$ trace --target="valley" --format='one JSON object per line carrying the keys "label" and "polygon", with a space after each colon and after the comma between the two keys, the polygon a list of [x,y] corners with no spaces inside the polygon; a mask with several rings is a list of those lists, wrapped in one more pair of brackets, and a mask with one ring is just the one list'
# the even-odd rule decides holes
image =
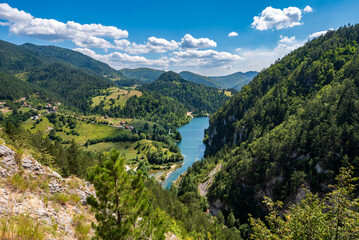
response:
{"label": "valley", "polygon": [[[77,12],[83,23],[93,18],[100,22],[87,24],[77,23],[75,18],[65,21],[35,17],[26,11],[39,3],[21,5],[24,11],[0,2],[0,30],[10,34],[1,34],[0,47],[0,239],[66,239],[127,239],[179,240],[304,239],[359,239],[359,25],[333,25],[336,15],[324,25],[321,21],[323,6],[349,10],[341,0],[295,7],[277,8],[274,4],[258,13],[258,4],[248,5],[230,9],[224,3],[200,5],[192,1],[190,6],[201,8],[196,19],[192,8],[181,11],[182,5],[175,6],[180,14],[156,3],[146,5],[146,12],[124,1],[122,12],[111,17],[112,9],[91,9],[88,3],[81,5],[90,13],[84,18],[82,10]],[[207,11],[212,9],[219,17],[215,24]],[[236,14],[229,14],[232,9],[240,9],[241,20]],[[132,33],[119,28],[120,24],[127,24]],[[65,11],[61,19],[67,19],[72,11]],[[229,24],[229,16],[236,19],[237,25]],[[114,26],[101,25],[117,19]],[[134,18],[148,17],[139,24]],[[308,21],[315,21],[317,25],[303,25]],[[152,14],[154,5],[161,14]],[[347,18],[359,21],[354,13]],[[182,23],[173,27],[174,19]],[[249,26],[247,12],[253,21]],[[226,8],[228,17],[221,13]],[[209,34],[207,38],[196,34]],[[147,31],[156,31],[148,36]],[[37,14],[43,11],[39,6]]]}

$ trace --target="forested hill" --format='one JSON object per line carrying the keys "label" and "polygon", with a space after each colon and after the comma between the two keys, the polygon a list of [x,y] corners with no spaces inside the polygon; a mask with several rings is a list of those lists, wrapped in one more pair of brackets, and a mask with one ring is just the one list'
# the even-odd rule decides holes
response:
{"label": "forested hill", "polygon": [[188,71],[183,71],[178,74],[182,77],[182,78],[188,81],[194,82],[200,84],[201,84],[212,87],[222,88],[222,85],[218,83],[212,79],[208,77],[203,76],[196,74],[193,73]]}
{"label": "forested hill", "polygon": [[138,68],[136,69],[122,69],[118,71],[120,73],[125,77],[129,79],[135,79],[145,83],[147,83],[155,81],[161,74],[165,72],[166,71],[152,69],[150,68]]}
{"label": "forested hill", "polygon": [[263,197],[267,196],[275,200],[282,200],[287,204],[301,199],[304,195],[302,187],[317,192],[324,192],[343,166],[353,165],[359,171],[359,53],[358,47],[359,37],[359,25],[340,28],[336,31],[330,31],[325,35],[311,41],[260,73],[236,95],[229,100],[211,117],[208,133],[206,155],[211,157],[198,168],[198,172],[214,163],[224,161],[207,195],[210,201],[220,199],[229,213],[232,209],[235,216],[244,222],[248,219],[248,213],[257,216],[261,215]]}
{"label": "forested hill", "polygon": [[[56,56],[52,57],[50,53],[46,54],[40,54],[28,49],[30,45],[20,46],[2,41],[0,41],[0,84],[3,86],[0,92],[0,100],[12,100],[27,96],[38,91],[46,95],[48,98],[65,103],[68,107],[73,107],[86,112],[89,108],[89,97],[94,95],[101,89],[107,88],[114,85],[114,84],[93,71],[90,71],[90,67],[95,65],[102,66],[100,62],[94,60],[88,62],[97,63],[93,65],[88,65],[89,69],[84,69],[79,66],[75,66],[76,62],[71,60],[68,56],[69,62],[60,61]],[[74,55],[78,55],[75,51],[59,49],[55,48],[61,52],[73,52]],[[81,60],[89,58],[81,54]],[[37,47],[41,49],[48,49],[48,47]]]}
{"label": "forested hill", "polygon": [[206,86],[184,80],[179,74],[170,71],[165,73],[164,73],[154,82],[147,84],[143,85],[141,89],[158,93],[175,99],[182,103],[186,106],[188,110],[197,113],[212,113],[216,111],[228,98],[223,91],[216,88]]}
{"label": "forested hill", "polygon": [[251,71],[247,72],[237,72],[226,76],[210,77],[209,78],[214,80],[215,81],[224,88],[233,88],[237,90],[241,90],[241,88],[250,82],[258,73],[259,72],[254,71]]}
{"label": "forested hill", "polygon": [[77,67],[100,75],[113,75],[117,74],[117,71],[106,64],[102,62],[96,60],[81,53],[68,49],[58,47],[54,46],[40,46],[28,43],[19,46],[22,48],[30,51],[36,55],[45,58],[49,58],[55,61],[72,65],[73,67]]}

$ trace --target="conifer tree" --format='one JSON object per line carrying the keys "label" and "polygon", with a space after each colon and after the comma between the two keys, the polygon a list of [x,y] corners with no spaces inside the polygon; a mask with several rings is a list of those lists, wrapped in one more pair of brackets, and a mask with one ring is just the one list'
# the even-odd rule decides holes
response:
{"label": "conifer tree", "polygon": [[165,227],[165,222],[163,221],[162,214],[159,210],[153,210],[149,202],[148,193],[144,186],[142,172],[138,170],[136,175],[132,176],[127,174],[124,167],[125,161],[125,157],[120,157],[120,153],[112,148],[108,158],[92,169],[89,175],[89,180],[93,183],[96,190],[96,199],[93,195],[87,199],[92,208],[95,212],[95,216],[98,223],[97,225],[93,224],[96,230],[96,237],[102,239],[164,239]]}

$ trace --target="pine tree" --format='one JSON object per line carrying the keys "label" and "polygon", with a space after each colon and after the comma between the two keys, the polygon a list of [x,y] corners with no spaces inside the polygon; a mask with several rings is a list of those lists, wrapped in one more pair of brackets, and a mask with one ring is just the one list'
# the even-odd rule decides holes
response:
{"label": "pine tree", "polygon": [[236,219],[235,221],[235,218],[233,212],[231,212],[228,217],[227,220],[227,226],[230,228],[234,227]]}
{"label": "pine tree", "polygon": [[218,223],[223,224],[224,224],[224,217],[222,212],[220,210],[217,215],[217,217]]}
{"label": "pine tree", "polygon": [[163,220],[162,213],[158,210],[153,210],[149,202],[147,190],[144,186],[142,172],[138,170],[136,175],[132,176],[127,174],[124,167],[125,161],[125,157],[120,157],[120,153],[114,149],[112,149],[107,159],[92,169],[89,175],[89,180],[93,183],[96,190],[96,199],[93,195],[87,199],[92,208],[95,212],[95,216],[98,223],[97,225],[93,224],[96,230],[96,237],[102,239],[164,239],[165,227],[165,223]]}

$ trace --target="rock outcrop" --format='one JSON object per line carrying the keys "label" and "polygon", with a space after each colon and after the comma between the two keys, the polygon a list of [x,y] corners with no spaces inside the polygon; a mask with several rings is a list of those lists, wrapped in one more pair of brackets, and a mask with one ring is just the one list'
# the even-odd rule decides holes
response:
{"label": "rock outcrop", "polygon": [[[59,174],[48,167],[44,166],[30,156],[16,157],[16,153],[4,144],[0,146],[0,216],[5,218],[22,214],[27,216],[43,225],[45,229],[52,229],[46,233],[46,239],[77,239],[76,224],[74,220],[77,216],[83,216],[84,222],[88,227],[94,219],[86,203],[87,196],[95,194],[93,187],[87,182],[76,177],[64,178]],[[94,233],[91,229],[88,234],[89,236]],[[20,158],[17,164],[16,158]]]}

